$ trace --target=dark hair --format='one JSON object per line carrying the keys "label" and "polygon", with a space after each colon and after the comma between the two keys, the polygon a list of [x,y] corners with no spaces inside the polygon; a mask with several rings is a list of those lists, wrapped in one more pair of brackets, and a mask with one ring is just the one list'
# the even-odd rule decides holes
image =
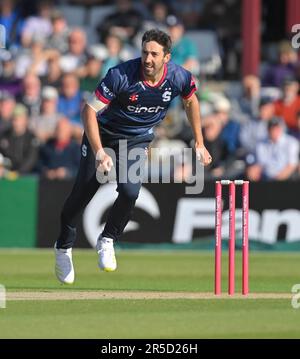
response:
{"label": "dark hair", "polygon": [[150,30],[145,32],[142,38],[142,44],[145,42],[155,41],[156,42],[163,47],[164,54],[167,54],[171,52],[172,42],[170,36],[164,32],[158,29],[152,29]]}

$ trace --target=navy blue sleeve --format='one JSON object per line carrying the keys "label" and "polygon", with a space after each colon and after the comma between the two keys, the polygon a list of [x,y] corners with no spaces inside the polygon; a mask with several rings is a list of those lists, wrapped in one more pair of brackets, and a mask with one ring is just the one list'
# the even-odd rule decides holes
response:
{"label": "navy blue sleeve", "polygon": [[182,71],[180,71],[180,78],[181,82],[180,87],[181,91],[180,94],[183,99],[187,99],[192,96],[192,95],[197,89],[194,78],[190,72],[182,68]]}
{"label": "navy blue sleeve", "polygon": [[106,104],[109,104],[118,94],[120,90],[121,77],[120,72],[118,68],[111,68],[107,73],[104,79],[99,82],[95,91],[95,94],[99,100]]}

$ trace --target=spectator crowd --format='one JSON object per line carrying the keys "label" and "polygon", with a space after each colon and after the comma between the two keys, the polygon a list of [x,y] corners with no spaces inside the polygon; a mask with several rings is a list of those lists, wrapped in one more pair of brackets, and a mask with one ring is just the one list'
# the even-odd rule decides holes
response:
{"label": "spectator crowd", "polygon": [[[76,174],[80,158],[80,145],[83,129],[80,113],[85,100],[94,90],[98,82],[106,73],[109,68],[140,54],[140,43],[143,32],[155,26],[169,33],[173,42],[172,60],[192,72],[198,85],[204,140],[207,148],[214,158],[213,162],[205,171],[206,179],[231,178],[247,178],[252,181],[298,179],[300,175],[299,154],[300,128],[300,100],[299,91],[300,69],[299,55],[287,39],[278,44],[277,63],[264,63],[259,76],[249,74],[239,82],[222,82],[222,70],[206,77],[197,45],[188,35],[190,31],[197,31],[206,2],[193,0],[145,1],[115,0],[113,4],[97,0],[69,2],[66,6],[66,1],[36,1],[36,9],[24,11],[24,1],[10,0],[0,0],[0,23],[6,30],[6,47],[0,50],[0,177],[9,178],[13,175],[35,174],[51,179],[73,178]],[[193,146],[193,137],[179,98],[172,105],[163,123],[156,128],[156,138],[153,143],[153,147],[177,150]],[[102,16],[96,24],[81,27],[70,22],[70,12],[73,6],[84,10],[87,5],[91,13],[95,8]],[[185,180],[193,173],[193,165],[189,162],[174,161],[174,176]]]}

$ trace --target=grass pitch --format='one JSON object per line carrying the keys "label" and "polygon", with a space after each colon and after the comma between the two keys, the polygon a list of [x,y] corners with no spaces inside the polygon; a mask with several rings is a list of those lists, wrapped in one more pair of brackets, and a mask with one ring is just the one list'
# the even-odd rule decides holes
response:
{"label": "grass pitch", "polygon": [[[163,251],[158,252],[140,251],[117,251],[118,271],[111,273],[100,272],[97,267],[97,256],[94,251],[74,249],[74,263],[76,271],[76,283],[71,286],[65,286],[58,283],[54,274],[54,259],[52,250],[0,250],[0,283],[6,286],[8,300],[6,309],[0,309],[0,338],[300,338],[300,309],[293,309],[291,302],[292,296],[291,289],[294,284],[300,283],[299,253],[279,253],[251,252],[250,260],[250,298],[244,298],[223,296],[217,299],[207,293],[213,293],[214,257],[211,252]],[[241,291],[241,257],[239,252],[237,256],[236,292]],[[223,291],[227,290],[227,259],[223,259]]]}

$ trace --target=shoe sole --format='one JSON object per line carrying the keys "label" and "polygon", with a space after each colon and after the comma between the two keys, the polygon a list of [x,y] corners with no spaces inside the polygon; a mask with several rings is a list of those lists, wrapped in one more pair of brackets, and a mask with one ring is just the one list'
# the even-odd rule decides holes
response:
{"label": "shoe sole", "polygon": [[105,268],[99,267],[100,269],[106,272],[112,272],[116,271],[117,268],[106,268],[108,267]]}
{"label": "shoe sole", "polygon": [[56,277],[60,283],[68,285],[72,285],[75,281],[75,278],[72,282],[70,281],[71,282],[67,281],[69,282],[61,280],[58,276],[57,274]]}
{"label": "shoe sole", "polygon": [[70,287],[73,283],[74,285],[74,281],[72,282],[67,282],[61,281],[58,277],[59,282],[64,285],[70,285]]}
{"label": "shoe sole", "polygon": [[60,283],[68,285],[72,285],[75,281],[75,278],[72,282],[70,281],[64,281],[59,278],[57,274],[56,273],[56,277]]}

